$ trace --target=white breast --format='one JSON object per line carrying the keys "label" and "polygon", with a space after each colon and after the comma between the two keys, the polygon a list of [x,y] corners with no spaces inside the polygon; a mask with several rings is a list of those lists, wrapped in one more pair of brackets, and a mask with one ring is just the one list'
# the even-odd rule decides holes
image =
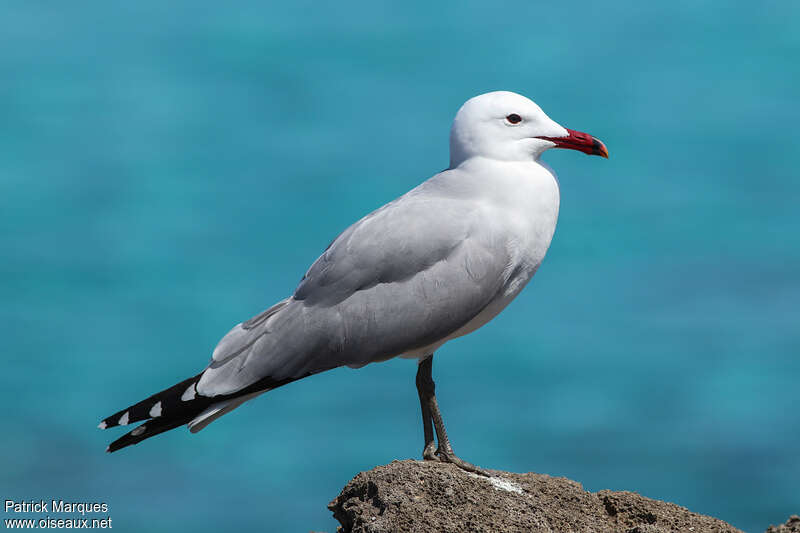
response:
{"label": "white breast", "polygon": [[503,310],[519,293],[533,276],[544,258],[553,236],[557,222],[560,200],[558,184],[552,171],[537,162],[501,162],[489,160],[480,160],[473,163],[483,168],[470,169],[473,174],[485,178],[476,183],[476,193],[488,207],[495,232],[503,236],[511,259],[503,289],[493,301],[468,323],[449,336],[433,344],[403,355],[409,358],[418,358],[428,355],[449,340],[465,335],[483,326]]}

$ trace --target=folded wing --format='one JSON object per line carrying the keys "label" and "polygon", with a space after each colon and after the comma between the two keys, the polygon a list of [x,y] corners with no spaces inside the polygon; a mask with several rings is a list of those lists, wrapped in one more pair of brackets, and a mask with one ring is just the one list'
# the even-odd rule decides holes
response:
{"label": "folded wing", "polygon": [[505,242],[494,241],[490,213],[482,213],[479,205],[462,199],[437,195],[436,178],[365,217],[340,234],[308,271],[292,296],[252,319],[233,328],[220,342],[214,352],[212,361],[197,385],[197,392],[204,396],[229,395],[238,391],[255,391],[258,383],[282,383],[343,365],[356,366],[383,360],[430,345],[452,334],[470,321],[496,297],[508,279],[511,261]]}

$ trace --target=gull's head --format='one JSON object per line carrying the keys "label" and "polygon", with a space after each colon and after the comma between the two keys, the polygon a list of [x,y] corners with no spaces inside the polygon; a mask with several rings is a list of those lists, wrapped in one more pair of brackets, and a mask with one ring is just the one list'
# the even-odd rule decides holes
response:
{"label": "gull's head", "polygon": [[575,149],[591,155],[598,155],[608,158],[608,153],[603,143],[588,134],[564,128],[546,115],[539,106],[529,99],[513,92],[498,91],[484,94],[471,98],[458,111],[451,128],[450,143],[451,169],[470,158],[477,156],[506,161],[528,161],[538,159],[545,150],[553,147]]}

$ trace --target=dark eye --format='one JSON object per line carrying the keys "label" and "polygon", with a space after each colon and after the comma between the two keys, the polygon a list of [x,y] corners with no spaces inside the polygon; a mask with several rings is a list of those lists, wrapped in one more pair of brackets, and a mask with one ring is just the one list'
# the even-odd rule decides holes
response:
{"label": "dark eye", "polygon": [[513,113],[506,116],[506,120],[511,124],[517,124],[521,122],[522,118],[517,114]]}

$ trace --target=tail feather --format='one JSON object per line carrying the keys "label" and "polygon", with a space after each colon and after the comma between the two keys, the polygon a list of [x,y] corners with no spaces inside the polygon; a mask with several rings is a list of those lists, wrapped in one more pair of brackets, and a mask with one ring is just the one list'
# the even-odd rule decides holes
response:
{"label": "tail feather", "polygon": [[137,444],[137,443],[166,431],[173,429],[187,422],[192,419],[193,415],[186,415],[176,418],[157,418],[140,425],[113,442],[107,447],[106,451],[110,453],[131,445]]}
{"label": "tail feather", "polygon": [[104,419],[98,426],[102,429],[118,426],[123,426],[135,422],[165,416],[172,418],[176,411],[184,411],[189,407],[196,395],[195,386],[202,373],[178,383]]}
{"label": "tail feather", "polygon": [[211,405],[188,422],[188,427],[191,433],[195,433],[203,429],[213,421],[235,409],[244,403],[265,392],[271,389],[266,389],[256,392],[215,403]]}
{"label": "tail feather", "polygon": [[233,394],[211,397],[201,395],[197,393],[196,386],[202,375],[202,372],[106,418],[97,426],[103,429],[118,426],[123,426],[133,422],[147,421],[108,445],[107,452],[113,452],[187,423],[193,433],[199,431],[216,419],[262,393],[310,375],[310,372],[297,378],[285,378],[277,380],[266,377]]}
{"label": "tail feather", "polygon": [[123,426],[137,421],[149,420],[110,444],[106,451],[112,452],[141,441],[186,423],[208,408],[214,399],[198,395],[195,387],[202,373],[174,385],[104,419],[98,426],[102,429],[117,426]]}

